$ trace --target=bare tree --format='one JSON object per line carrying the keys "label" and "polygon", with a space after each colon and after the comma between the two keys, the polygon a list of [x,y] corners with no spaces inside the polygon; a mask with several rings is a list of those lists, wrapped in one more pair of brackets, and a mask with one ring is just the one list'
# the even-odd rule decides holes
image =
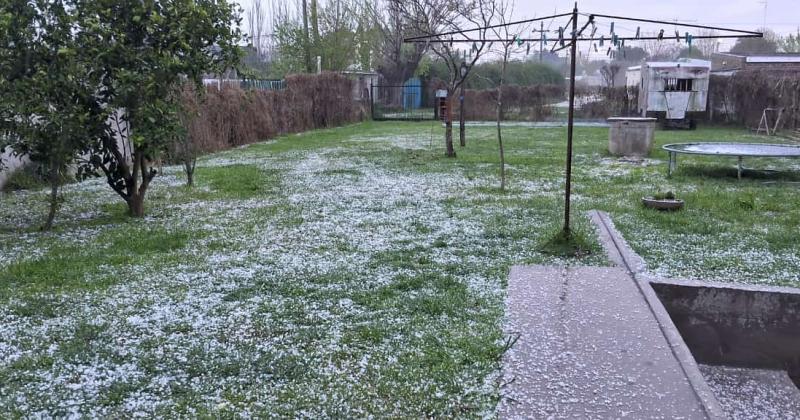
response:
{"label": "bare tree", "polygon": [[[431,51],[444,62],[448,70],[449,76],[447,82],[447,104],[448,114],[452,111],[452,98],[467,78],[475,64],[487,49],[486,36],[496,14],[495,0],[409,0],[402,3],[405,16],[411,21],[415,30],[421,35],[429,37],[428,42]],[[446,119],[445,138],[447,157],[457,157],[453,146],[452,119],[449,114]],[[477,40],[471,44],[460,42],[451,42],[457,39],[465,39],[464,30],[469,30],[470,39]],[[461,68],[463,63],[465,67],[463,74]]]}
{"label": "bare tree", "polygon": [[266,7],[263,2],[263,0],[252,0],[252,5],[247,14],[247,22],[252,45],[258,55],[263,57],[265,55],[264,40],[266,33]]}
{"label": "bare tree", "polygon": [[[659,40],[650,40],[638,41],[643,49],[647,52],[647,56],[652,60],[670,60],[675,58],[679,54],[682,44],[678,42],[674,36],[670,37],[670,35],[662,33],[663,39]],[[647,36],[657,37],[660,33],[650,33],[645,35]]]}
{"label": "bare tree", "polygon": [[[500,163],[500,188],[503,192],[506,186],[505,153],[503,142],[501,123],[504,119],[503,110],[503,87],[505,82],[508,62],[511,56],[517,49],[523,47],[513,39],[520,34],[529,32],[530,24],[524,25],[516,25],[513,35],[509,26],[501,26],[492,29],[492,33],[499,39],[509,40],[501,43],[502,64],[499,82],[497,86],[497,92],[496,127],[499,153]],[[515,6],[514,0],[497,0],[493,6],[496,11],[496,20],[498,25],[505,25],[509,23],[513,14]]]}
{"label": "bare tree", "polygon": [[[710,39],[700,38],[702,39],[693,40],[692,47],[697,49],[702,55],[704,57],[710,58],[713,54],[719,52],[720,47],[720,43],[719,39]],[[719,34],[713,30],[703,30],[698,33],[698,35],[703,36],[716,36]]]}
{"label": "bare tree", "polygon": [[615,80],[621,69],[621,66],[617,63],[610,63],[602,66],[599,71],[606,87],[611,88],[615,87]]}
{"label": "bare tree", "polygon": [[430,14],[432,11],[423,7],[403,7],[403,0],[378,0],[369,9],[380,33],[376,66],[376,70],[383,75],[389,85],[400,85],[413,75],[427,49],[427,45],[421,43],[407,44],[403,42],[405,38],[414,35],[412,22],[429,20],[423,16],[409,16],[408,13],[417,13]]}

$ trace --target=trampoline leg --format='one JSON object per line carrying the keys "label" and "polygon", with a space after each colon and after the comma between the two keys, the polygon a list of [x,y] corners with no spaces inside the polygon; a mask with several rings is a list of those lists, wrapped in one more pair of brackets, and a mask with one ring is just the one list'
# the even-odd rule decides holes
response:
{"label": "trampoline leg", "polygon": [[668,178],[671,177],[676,165],[676,157],[677,159],[676,153],[672,152],[669,152],[668,173]]}
{"label": "trampoline leg", "polygon": [[742,178],[743,164],[743,158],[744,157],[740,156],[738,158],[738,165],[737,169],[738,169],[737,173],[738,177],[738,180],[741,180]]}

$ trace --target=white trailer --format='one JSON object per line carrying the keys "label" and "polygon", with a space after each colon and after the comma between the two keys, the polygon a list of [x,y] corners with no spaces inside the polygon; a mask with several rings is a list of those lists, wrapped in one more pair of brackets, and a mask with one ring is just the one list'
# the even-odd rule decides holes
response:
{"label": "white trailer", "polygon": [[628,84],[632,86],[638,78],[639,94],[639,110],[642,117],[653,116],[664,118],[665,125],[676,126],[683,126],[692,125],[692,119],[686,114],[706,111],[711,63],[710,61],[693,59],[684,59],[674,62],[648,62],[643,65],[629,68],[626,75],[628,80]]}

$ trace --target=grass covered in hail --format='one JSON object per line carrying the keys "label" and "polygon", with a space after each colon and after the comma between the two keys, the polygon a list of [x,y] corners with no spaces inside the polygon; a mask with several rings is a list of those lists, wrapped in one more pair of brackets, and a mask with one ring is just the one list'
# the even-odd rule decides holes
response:
{"label": "grass covered in hail", "polygon": [[[607,128],[576,129],[575,188],[575,230],[581,236],[582,259],[563,260],[554,253],[542,252],[560,226],[565,129],[510,128],[505,131],[510,188],[499,191],[496,145],[492,127],[468,128],[468,144],[455,159],[443,158],[442,127],[428,123],[368,123],[295,135],[210,156],[199,163],[195,189],[185,189],[179,167],[166,167],[148,195],[146,220],[127,219],[122,203],[100,179],[67,186],[54,233],[36,231],[46,207],[46,191],[18,191],[0,198],[0,416],[151,417],[295,416],[300,417],[493,417],[499,394],[499,362],[507,342],[501,331],[506,275],[511,264],[608,264],[582,211],[594,208],[609,211],[628,240],[657,274],[714,280],[791,285],[800,283],[798,186],[798,164],[792,161],[748,160],[749,165],[782,171],[754,174],[738,183],[732,162],[701,157],[683,158],[673,179],[665,179],[666,156],[658,150],[649,160],[629,161],[606,156]],[[705,139],[759,141],[739,130],[703,129],[693,132],[657,132],[658,144]],[[641,208],[640,197],[670,190],[688,203],[685,211],[665,214]]]}

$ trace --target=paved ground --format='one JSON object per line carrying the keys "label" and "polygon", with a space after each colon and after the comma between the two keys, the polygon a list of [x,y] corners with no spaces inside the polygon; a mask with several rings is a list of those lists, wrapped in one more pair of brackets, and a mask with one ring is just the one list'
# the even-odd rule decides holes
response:
{"label": "paved ground", "polygon": [[541,266],[513,268],[509,280],[507,304],[507,333],[519,333],[519,339],[505,357],[503,371],[505,385],[499,415],[504,418],[660,418],[683,419],[708,418],[707,413],[673,353],[646,301],[625,269],[588,267],[568,268]]}
{"label": "paved ground", "polygon": [[747,369],[724,366],[715,366],[701,365],[700,369],[722,405],[727,415],[732,419],[800,419],[800,393],[785,371],[773,370]]}

